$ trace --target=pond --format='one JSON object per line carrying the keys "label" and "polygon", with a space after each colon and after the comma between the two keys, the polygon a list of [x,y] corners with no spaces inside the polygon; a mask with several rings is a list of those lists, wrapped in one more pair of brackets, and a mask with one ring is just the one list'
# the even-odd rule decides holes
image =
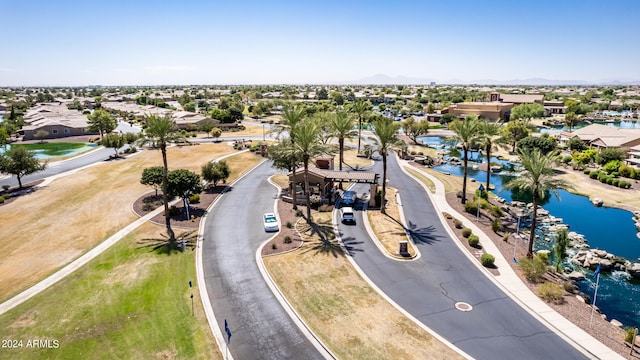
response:
{"label": "pond", "polygon": [[[92,149],[98,146],[98,144],[92,143],[81,143],[59,142],[47,142],[43,143],[26,144],[14,145],[15,146],[19,146],[27,148],[27,149],[36,153],[36,158],[41,159],[52,159],[79,154]],[[0,153],[4,153],[4,149],[0,147]],[[12,145],[7,145],[7,151],[11,148]]]}
{"label": "pond", "polygon": [[[585,236],[590,247],[594,249],[601,249],[634,262],[638,262],[640,257],[640,239],[636,236],[637,232],[632,218],[633,214],[629,211],[613,208],[593,206],[587,197],[573,194],[564,190],[558,190],[560,199],[556,199],[552,194],[542,206],[554,217],[562,218],[564,223],[570,226],[570,231],[574,231]],[[600,286],[598,293],[597,305],[610,319],[614,318],[620,321],[626,326],[640,326],[640,303],[636,299],[640,299],[640,281],[628,279],[626,273],[614,273],[608,274],[603,273],[600,279]],[[491,182],[495,187],[494,194],[512,202],[514,195],[503,187],[512,177],[507,173],[494,173],[490,175]],[[486,181],[486,172],[472,168],[473,163],[469,163],[467,174],[468,178],[476,179],[477,183],[467,183],[473,190]],[[444,164],[433,169],[458,176],[463,176],[462,165]],[[593,296],[595,282],[586,270],[586,280],[577,283],[582,291]],[[534,249],[549,249],[553,246],[553,242],[547,242],[542,235],[534,245]],[[429,141],[435,142],[434,138]]]}

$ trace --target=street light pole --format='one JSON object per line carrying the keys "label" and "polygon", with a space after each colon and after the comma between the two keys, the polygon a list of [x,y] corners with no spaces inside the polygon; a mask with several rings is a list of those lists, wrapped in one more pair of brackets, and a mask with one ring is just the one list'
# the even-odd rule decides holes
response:
{"label": "street light pole", "polygon": [[521,217],[519,216],[522,214],[518,213],[517,216],[518,217],[517,222],[516,234],[514,236],[515,241],[514,242],[514,248],[513,259],[512,259],[514,263],[518,263],[517,258],[516,260],[517,246],[517,242],[520,237],[519,233],[520,221]]}
{"label": "street light pole", "polygon": [[485,190],[483,185],[481,183],[478,189],[479,192],[478,197],[477,215],[477,222],[479,221],[480,205],[480,200],[482,196],[483,191]]}
{"label": "street light pole", "polygon": [[265,125],[263,122],[262,126],[263,138],[263,143],[266,139],[265,138]]}

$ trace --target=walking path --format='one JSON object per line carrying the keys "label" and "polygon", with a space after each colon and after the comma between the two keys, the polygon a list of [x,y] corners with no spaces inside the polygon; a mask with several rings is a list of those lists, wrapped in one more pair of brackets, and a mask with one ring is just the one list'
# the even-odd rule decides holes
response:
{"label": "walking path", "polygon": [[[500,270],[500,275],[496,276],[490,274],[489,278],[511,298],[518,303],[526,310],[534,316],[542,320],[551,329],[562,337],[569,339],[599,359],[624,359],[612,350],[556,312],[530,290],[517,275],[488,236],[481,231],[474,223],[469,221],[450,206],[446,201],[444,185],[438,179],[416,167],[411,167],[432,181],[436,187],[436,191],[434,195],[427,187],[405,170],[405,166],[409,166],[408,161],[400,160],[401,170],[420,183],[438,210],[441,221],[445,222],[442,213],[447,212],[462,220],[465,227],[471,228],[474,234],[478,234],[482,247],[488,252],[495,255],[495,264]],[[461,245],[456,242],[463,252],[476,264],[481,268],[476,259],[471,256]],[[457,238],[449,226],[445,226],[452,237]]]}

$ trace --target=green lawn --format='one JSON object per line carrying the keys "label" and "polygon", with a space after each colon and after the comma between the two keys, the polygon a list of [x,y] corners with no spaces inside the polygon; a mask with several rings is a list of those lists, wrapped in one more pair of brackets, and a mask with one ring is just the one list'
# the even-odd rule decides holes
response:
{"label": "green lawn", "polygon": [[[208,359],[221,357],[210,333],[199,299],[199,295],[194,287],[195,316],[192,315],[188,278],[195,284],[195,252],[189,250],[185,253],[159,254],[139,247],[136,242],[142,238],[155,237],[163,229],[157,225],[145,224],[85,266],[22,305],[0,316],[0,339],[23,340],[22,348],[1,350],[1,357],[15,359],[73,359],[154,358],[173,359],[199,358]],[[28,339],[57,340],[59,347],[50,349],[26,349]],[[187,262],[189,266],[187,277]]]}

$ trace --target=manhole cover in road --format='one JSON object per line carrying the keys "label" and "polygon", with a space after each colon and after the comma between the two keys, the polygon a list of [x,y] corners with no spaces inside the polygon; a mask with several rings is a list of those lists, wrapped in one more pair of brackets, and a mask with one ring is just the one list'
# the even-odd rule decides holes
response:
{"label": "manhole cover in road", "polygon": [[455,304],[455,308],[459,310],[464,312],[468,312],[472,310],[473,309],[471,305],[467,303],[463,302],[458,302]]}

